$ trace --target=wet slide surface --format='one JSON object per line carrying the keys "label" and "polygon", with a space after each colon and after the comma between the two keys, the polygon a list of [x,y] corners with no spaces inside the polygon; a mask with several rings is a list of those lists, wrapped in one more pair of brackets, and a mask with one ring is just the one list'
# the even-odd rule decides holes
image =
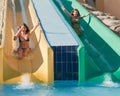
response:
{"label": "wet slide surface", "polygon": [[44,30],[44,32],[48,41],[51,46],[67,46],[78,45],[77,41],[74,38],[70,32],[70,31],[60,17],[60,16],[56,11],[54,7],[52,5],[50,1],[51,0],[32,0],[37,14],[39,19],[40,19],[41,22]]}
{"label": "wet slide surface", "polygon": [[[23,23],[24,22],[28,24],[29,23],[30,30],[33,27],[29,9],[28,5],[29,6],[31,6],[31,10],[33,8],[31,4],[30,0],[26,0],[25,3],[23,0],[17,1],[16,0],[12,2],[12,0],[8,0],[7,11],[7,15],[6,19],[7,23],[6,24],[6,30],[3,51],[3,80],[7,82],[7,81],[14,82],[14,83],[20,80],[16,78],[22,75],[20,74],[27,73],[33,73],[37,71],[42,66],[43,62],[43,58],[41,54],[41,51],[39,47],[40,42],[37,38],[34,32],[31,36],[30,47],[32,47],[31,50],[30,54],[26,57],[21,60],[20,60],[13,54],[13,50],[14,50],[18,48],[18,42],[14,41],[13,38],[17,30],[17,27]],[[39,28],[38,27],[37,32],[38,39],[40,39],[40,35],[41,35]],[[37,80],[36,77],[34,77],[31,79]],[[22,8],[25,8],[24,13]],[[26,5],[21,5],[24,3]],[[35,14],[34,12],[33,10],[33,14]],[[39,73],[41,72],[39,71],[38,71]],[[26,13],[27,15],[24,14]],[[34,19],[36,19],[35,17]],[[25,16],[27,17],[24,17]]]}
{"label": "wet slide surface", "polygon": [[[95,17],[93,15],[89,15],[91,16],[86,17],[80,21],[82,29],[83,29],[83,37],[82,35],[80,39],[81,39],[86,48],[86,61],[85,65],[87,70],[85,70],[86,74],[88,72],[87,76],[90,77],[89,71],[91,74],[96,75],[102,74],[108,72],[113,72],[117,71],[117,70],[120,66],[120,51],[118,50],[119,48],[113,43],[111,42],[118,42],[120,41],[120,39],[112,32],[102,23]],[[81,5],[76,1],[78,0],[58,0],[59,1],[63,2],[62,3],[69,12],[71,12],[74,8],[78,8],[79,12],[80,10],[81,15],[88,13],[88,10],[87,10]],[[61,12],[68,23],[70,23],[69,21],[69,17],[66,16],[66,14],[64,14],[60,7],[60,5],[57,1],[57,0],[52,0],[55,4],[60,12]],[[95,73],[96,71],[96,74],[93,74],[92,72],[93,69]],[[118,47],[120,44],[118,43]],[[88,70],[91,68],[92,70]]]}
{"label": "wet slide surface", "polygon": [[[33,69],[32,69],[28,69],[31,68],[29,67],[27,67],[27,65],[28,63],[28,66],[32,66],[31,67],[32,68],[33,68],[32,65],[32,61],[34,58],[33,53],[34,55],[34,51],[38,51],[37,50],[33,50],[34,48],[35,45],[33,43],[31,39],[30,44],[31,45],[30,48],[32,45],[32,49],[33,51],[31,51],[28,57],[26,57],[21,60],[18,59],[17,56],[16,57],[14,53],[13,55],[13,51],[17,49],[19,46],[18,41],[14,41],[13,38],[17,31],[17,27],[23,23],[23,22],[28,23],[24,21],[26,20],[25,19],[29,19],[27,17],[28,17],[26,14],[26,17],[27,18],[23,17],[22,9],[19,8],[22,8],[24,6],[25,8],[24,4],[23,6],[21,6],[21,2],[24,3],[22,2],[24,1],[20,0],[20,3],[19,1],[15,2],[10,2],[14,4],[13,5],[12,9],[9,8],[8,13],[10,16],[9,15],[7,19],[8,19],[10,23],[8,23],[8,27],[6,30],[7,30],[6,33],[5,39],[4,50],[4,61],[10,65],[11,67],[17,71],[18,70],[22,72],[28,72],[33,72]],[[27,13],[29,11],[27,10],[23,11]],[[12,18],[11,16],[13,16],[13,17],[10,22],[10,19],[8,18]],[[10,25],[9,25],[11,22],[13,25],[14,26]],[[20,67],[19,69],[20,65],[23,69],[23,71],[22,70]],[[14,22],[12,23],[12,21],[13,19]],[[11,10],[13,10],[13,14],[12,12]],[[40,34],[39,32],[38,36]],[[37,42],[34,43],[37,44]],[[39,51],[38,52],[39,54]],[[24,69],[25,68],[27,69]]]}

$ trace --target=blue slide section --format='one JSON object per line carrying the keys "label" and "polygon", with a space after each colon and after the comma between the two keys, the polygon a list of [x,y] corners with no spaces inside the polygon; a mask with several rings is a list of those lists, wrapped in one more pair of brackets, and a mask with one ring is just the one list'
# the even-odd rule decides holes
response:
{"label": "blue slide section", "polygon": [[74,38],[69,29],[62,20],[60,16],[56,11],[52,4],[51,4],[50,0],[33,0],[33,4],[39,19],[41,23],[44,30],[44,32],[46,36],[46,38],[51,46],[62,46],[60,45],[65,46],[78,45],[78,43]]}

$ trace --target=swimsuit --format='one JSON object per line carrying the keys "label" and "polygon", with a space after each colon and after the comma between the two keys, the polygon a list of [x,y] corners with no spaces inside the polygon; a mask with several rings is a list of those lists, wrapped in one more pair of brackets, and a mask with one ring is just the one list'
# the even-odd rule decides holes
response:
{"label": "swimsuit", "polygon": [[26,39],[21,36],[19,36],[19,42],[29,41],[29,40],[28,36]]}
{"label": "swimsuit", "polygon": [[[19,36],[19,42],[21,43],[19,47],[19,49],[23,49],[21,50],[26,51],[27,48],[23,45],[22,44],[26,43],[24,42],[29,42],[29,40],[28,35],[26,39],[21,36]],[[29,47],[28,46],[28,48],[29,48]]]}
{"label": "swimsuit", "polygon": [[80,27],[80,17],[79,16],[75,17],[76,16],[70,16],[72,26],[76,33],[80,36],[82,33],[82,31]]}

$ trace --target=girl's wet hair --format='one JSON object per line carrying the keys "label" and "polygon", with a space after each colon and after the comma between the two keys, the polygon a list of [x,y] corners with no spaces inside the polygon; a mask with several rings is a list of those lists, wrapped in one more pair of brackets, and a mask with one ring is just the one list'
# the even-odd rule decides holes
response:
{"label": "girl's wet hair", "polygon": [[30,33],[29,27],[24,23],[23,22],[23,26],[26,27],[26,35],[29,31]]}
{"label": "girl's wet hair", "polygon": [[73,17],[73,12],[76,11],[78,12],[78,15],[76,16],[80,16],[80,13],[78,9],[73,9],[75,10],[72,10],[71,14]]}

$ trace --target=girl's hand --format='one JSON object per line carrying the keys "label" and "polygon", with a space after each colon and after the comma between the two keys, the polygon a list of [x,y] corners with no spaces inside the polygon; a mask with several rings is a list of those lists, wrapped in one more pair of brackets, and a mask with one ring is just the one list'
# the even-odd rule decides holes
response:
{"label": "girl's hand", "polygon": [[91,14],[89,11],[89,13],[84,16],[87,16]]}
{"label": "girl's hand", "polygon": [[63,9],[61,10],[65,10],[65,7],[64,6],[60,7]]}
{"label": "girl's hand", "polygon": [[16,40],[17,38],[17,36],[14,36],[13,40]]}
{"label": "girl's hand", "polygon": [[37,28],[40,24],[40,23],[39,21],[36,25]]}
{"label": "girl's hand", "polygon": [[92,14],[90,12],[86,15],[88,15]]}

